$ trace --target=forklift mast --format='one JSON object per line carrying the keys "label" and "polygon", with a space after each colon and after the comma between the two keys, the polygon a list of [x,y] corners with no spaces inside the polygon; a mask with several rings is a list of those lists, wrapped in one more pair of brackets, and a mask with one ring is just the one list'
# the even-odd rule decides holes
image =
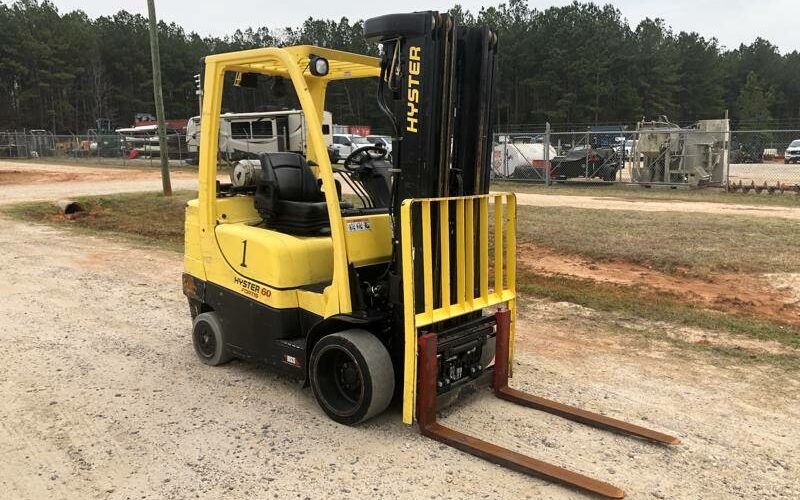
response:
{"label": "forklift mast", "polygon": [[[401,206],[405,200],[488,194],[490,165],[493,88],[497,42],[495,34],[486,27],[462,27],[449,14],[426,11],[406,14],[392,14],[366,20],[364,29],[366,40],[382,43],[378,104],[391,121],[393,128],[393,165],[395,169],[391,206],[394,239],[389,285],[395,335],[400,336],[404,319],[402,291]],[[434,251],[435,300],[439,302],[441,254]],[[479,312],[452,319],[438,327],[455,328],[480,316]],[[415,228],[413,239],[420,242],[421,223],[420,212],[412,213]],[[451,244],[455,246],[453,221],[441,221],[435,213],[431,223],[449,225]],[[417,311],[424,305],[423,290],[419,288],[414,290]],[[414,265],[414,282],[423,283],[424,268]],[[440,249],[441,233],[433,236],[433,248]],[[450,276],[455,281],[455,267]]]}
{"label": "forklift mast", "polygon": [[490,132],[493,125],[492,100],[497,42],[495,34],[486,27],[462,27],[448,14],[427,11],[408,14],[393,14],[366,20],[364,29],[366,40],[383,43],[378,99],[380,106],[389,117],[394,128],[393,163],[399,173],[392,211],[399,213],[400,202],[406,199],[488,194],[488,167],[490,156]]}

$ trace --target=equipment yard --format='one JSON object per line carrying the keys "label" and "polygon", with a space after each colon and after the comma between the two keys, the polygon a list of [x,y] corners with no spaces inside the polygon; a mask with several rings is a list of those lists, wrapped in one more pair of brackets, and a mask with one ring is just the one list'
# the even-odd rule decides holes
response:
{"label": "equipment yard", "polygon": [[704,33],[681,30],[678,13],[655,5],[625,13],[614,2],[532,7],[529,1],[385,14],[381,6],[344,6],[329,20],[331,6],[287,6],[264,18],[230,6],[191,4],[207,16],[188,16],[179,3],[148,0],[112,15],[113,3],[61,11],[62,0],[0,0],[0,176],[0,336],[5,342],[0,381],[0,497],[18,499],[473,499],[632,499],[800,498],[800,168],[800,56],[791,37],[777,44],[729,18],[766,19],[769,9],[692,12]]}
{"label": "equipment yard", "polygon": [[[400,423],[400,405],[355,428],[330,421],[315,403],[311,391],[257,364],[237,361],[213,370],[197,362],[190,342],[191,327],[180,285],[182,254],[122,237],[107,237],[99,227],[89,236],[51,218],[46,224],[24,222],[1,214],[6,229],[0,237],[4,257],[0,269],[5,301],[0,317],[0,333],[11,346],[0,369],[0,471],[0,485],[9,498],[355,498],[367,497],[436,498],[583,498],[583,493],[507,470],[432,441]],[[710,308],[735,287],[734,278],[711,284],[702,271],[692,276],[620,259],[597,260],[565,251],[556,239],[545,247],[523,241],[518,251],[520,302],[513,387],[679,436],[681,445],[667,448],[588,427],[498,400],[486,389],[439,413],[444,425],[623,487],[630,498],[797,498],[800,494],[796,445],[800,440],[798,341],[789,334],[772,339],[678,322],[646,314],[646,309],[612,310],[596,301],[536,298],[543,287],[586,279],[598,286],[640,287],[652,280],[653,289],[702,298]],[[41,175],[70,174],[59,183],[36,183],[33,176],[0,185],[0,204],[73,196],[159,189],[157,175],[112,169],[36,168]],[[767,275],[744,273],[740,290],[752,289],[742,309],[793,328],[800,289],[794,262]],[[794,216],[763,217],[770,210],[798,211],[798,207],[751,206],[753,214],[729,203],[713,203],[715,208],[752,216],[753,220],[797,224]],[[520,204],[543,204],[560,197],[572,202],[585,196],[520,196]],[[625,208],[649,217],[649,206],[669,203],[639,199]],[[535,209],[520,216],[520,233]],[[729,303],[718,310],[734,313]]]}

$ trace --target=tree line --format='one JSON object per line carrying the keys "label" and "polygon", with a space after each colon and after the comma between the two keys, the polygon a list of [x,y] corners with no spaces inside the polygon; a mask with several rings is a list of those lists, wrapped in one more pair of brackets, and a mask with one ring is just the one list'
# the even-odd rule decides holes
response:
{"label": "tree line", "polygon": [[[687,123],[704,118],[720,118],[728,110],[735,126],[743,128],[800,127],[800,52],[781,54],[777,47],[762,38],[730,50],[721,47],[717,40],[694,33],[675,32],[661,19],[646,19],[633,27],[614,6],[580,2],[541,10],[530,8],[525,0],[512,0],[471,13],[456,5],[451,11],[462,24],[490,24],[499,34],[496,117],[501,130],[540,125],[548,121],[561,128],[578,129],[592,124],[625,123],[666,115],[674,122]],[[33,128],[80,134],[93,127],[97,118],[110,118],[116,126],[130,126],[136,113],[153,111],[153,102],[147,18],[124,11],[92,19],[81,11],[61,12],[47,0],[20,0],[0,6],[0,130]],[[377,56],[379,48],[362,39],[363,21],[317,19],[309,17],[300,27],[240,29],[227,36],[201,36],[174,23],[159,23],[165,106],[169,118],[185,118],[198,114],[193,75],[199,72],[199,59],[210,54],[267,46],[312,44]],[[374,82],[351,82],[332,85],[327,105],[337,123],[382,125],[374,100]],[[253,94],[233,93],[225,97],[226,110],[250,112],[275,85]],[[293,105],[291,97],[275,92],[274,105]]]}

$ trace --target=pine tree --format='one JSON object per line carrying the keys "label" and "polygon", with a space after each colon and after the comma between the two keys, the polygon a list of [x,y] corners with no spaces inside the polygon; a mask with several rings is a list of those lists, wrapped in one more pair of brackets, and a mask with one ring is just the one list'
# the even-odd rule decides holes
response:
{"label": "pine tree", "polygon": [[755,72],[750,72],[747,76],[746,82],[739,95],[737,100],[736,115],[741,125],[745,125],[750,128],[761,129],[767,128],[771,125],[772,119],[770,108],[775,103],[775,96],[773,90],[767,87]]}

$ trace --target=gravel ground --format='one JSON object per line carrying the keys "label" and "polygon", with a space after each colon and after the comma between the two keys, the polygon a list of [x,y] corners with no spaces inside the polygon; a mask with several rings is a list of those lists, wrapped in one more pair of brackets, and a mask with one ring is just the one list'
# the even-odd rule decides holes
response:
{"label": "gravel ground", "polygon": [[[77,236],[58,229],[1,219],[0,289],[4,306],[0,311],[0,335],[7,343],[0,371],[0,496],[17,499],[150,498],[154,499],[213,498],[584,498],[578,492],[511,472],[421,437],[414,428],[402,426],[398,407],[356,429],[331,423],[317,406],[310,391],[259,366],[236,361],[215,369],[197,362],[191,346],[188,309],[180,290],[181,255],[100,238]],[[724,358],[619,333],[565,304],[529,303],[519,322],[515,387],[680,436],[684,443],[670,449],[600,431],[494,399],[485,390],[441,414],[445,424],[620,486],[633,498],[800,498],[800,459],[795,451],[800,438],[800,375],[754,364],[732,365]]]}
{"label": "gravel ground", "polygon": [[[737,183],[741,181],[745,185],[755,182],[758,186],[766,182],[770,185],[776,185],[778,182],[789,185],[800,184],[800,168],[795,164],[786,165],[780,162],[773,162],[769,163],[737,164],[730,164],[729,177],[732,183]],[[620,181],[629,182],[631,177],[632,163],[627,161],[626,168],[620,171]]]}
{"label": "gravel ground", "polygon": [[[102,239],[77,237],[53,228],[4,220],[1,238],[0,284],[5,303],[0,315],[0,334],[8,343],[0,373],[0,486],[9,498],[336,498],[401,497],[576,498],[577,492],[513,473],[430,441],[401,424],[398,408],[358,428],[345,428],[327,420],[307,390],[256,365],[238,362],[212,369],[196,361],[191,347],[189,314],[179,288],[180,256]],[[699,355],[687,356],[666,346],[629,346],[626,337],[598,331],[590,323],[557,321],[569,312],[534,307],[535,315],[521,319],[514,386],[681,436],[683,445],[670,449],[592,429],[494,399],[484,392],[445,412],[444,421],[454,427],[617,484],[635,498],[799,497],[798,379],[762,367],[722,367]]]}

